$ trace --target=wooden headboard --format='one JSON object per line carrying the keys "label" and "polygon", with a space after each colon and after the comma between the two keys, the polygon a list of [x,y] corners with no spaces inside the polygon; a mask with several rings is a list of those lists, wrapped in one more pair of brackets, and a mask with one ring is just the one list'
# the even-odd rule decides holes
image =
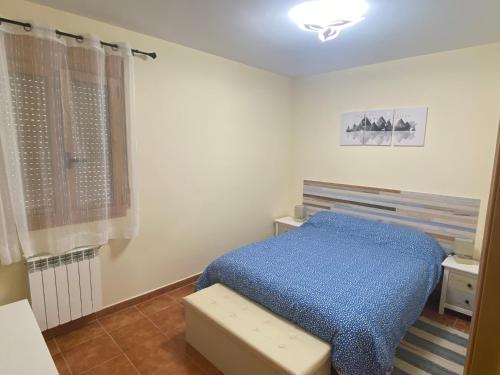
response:
{"label": "wooden headboard", "polygon": [[480,199],[475,199],[387,189],[304,180],[303,200],[308,216],[322,210],[327,210],[382,222],[403,225],[419,229],[436,239],[447,252],[453,252],[453,243],[455,238],[475,240],[480,203]]}

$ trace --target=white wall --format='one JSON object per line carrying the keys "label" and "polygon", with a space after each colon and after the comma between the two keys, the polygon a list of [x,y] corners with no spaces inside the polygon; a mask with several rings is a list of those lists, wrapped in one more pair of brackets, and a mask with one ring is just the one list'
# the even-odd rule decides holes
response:
{"label": "white wall", "polygon": [[[293,194],[295,202],[300,202],[303,178],[335,182],[477,198],[481,198],[482,204],[477,245],[479,247],[483,231],[497,131],[500,115],[500,43],[485,46],[415,57],[300,79],[295,85],[294,170]],[[362,110],[411,107],[414,106],[429,106],[425,147],[339,146],[340,130],[340,117],[343,112]]]}
{"label": "white wall", "polygon": [[[208,54],[64,12],[22,1],[0,1],[0,15],[7,18],[30,19],[73,33],[92,32],[107,41],[129,41],[133,47],[158,53],[158,60],[136,60],[137,141],[138,145],[137,162],[141,223],[140,236],[130,242],[115,241],[102,254],[104,304],[108,305],[200,272],[210,261],[230,249],[270,236],[272,232],[272,218],[288,211],[290,173],[292,80]],[[22,264],[0,268],[0,305],[26,296],[25,268]]]}

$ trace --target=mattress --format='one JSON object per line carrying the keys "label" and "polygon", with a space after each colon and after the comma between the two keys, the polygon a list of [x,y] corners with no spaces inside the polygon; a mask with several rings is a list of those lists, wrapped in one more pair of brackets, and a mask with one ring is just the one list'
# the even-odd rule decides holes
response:
{"label": "mattress", "polygon": [[325,211],[316,214],[298,229],[268,240],[256,243],[231,251],[212,262],[202,274],[197,284],[198,290],[220,282],[331,344],[332,348],[332,363],[336,369],[346,375],[381,375],[391,371],[397,346],[407,330],[419,316],[428,297],[439,281],[441,274],[441,263],[446,253],[435,240],[421,232],[403,227],[371,221]]}

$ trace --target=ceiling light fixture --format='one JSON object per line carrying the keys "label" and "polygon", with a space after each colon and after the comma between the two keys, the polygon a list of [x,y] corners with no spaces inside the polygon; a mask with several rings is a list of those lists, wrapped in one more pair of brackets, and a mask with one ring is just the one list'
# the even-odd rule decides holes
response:
{"label": "ceiling light fixture", "polygon": [[323,42],[334,39],[338,36],[341,30],[354,24],[364,19],[364,15],[368,9],[368,4],[362,0],[316,0],[309,1],[299,4],[291,9],[288,16],[303,30],[308,31],[317,32],[319,39]]}

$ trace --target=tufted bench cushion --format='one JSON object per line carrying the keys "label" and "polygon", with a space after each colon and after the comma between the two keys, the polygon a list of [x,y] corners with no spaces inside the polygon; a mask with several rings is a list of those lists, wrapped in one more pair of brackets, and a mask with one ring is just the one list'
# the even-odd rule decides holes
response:
{"label": "tufted bench cushion", "polygon": [[222,284],[216,284],[184,298],[186,314],[186,340],[222,371],[226,374],[244,375],[249,374],[269,375],[274,374],[320,375],[330,374],[330,345],[252,301],[240,295]]}

